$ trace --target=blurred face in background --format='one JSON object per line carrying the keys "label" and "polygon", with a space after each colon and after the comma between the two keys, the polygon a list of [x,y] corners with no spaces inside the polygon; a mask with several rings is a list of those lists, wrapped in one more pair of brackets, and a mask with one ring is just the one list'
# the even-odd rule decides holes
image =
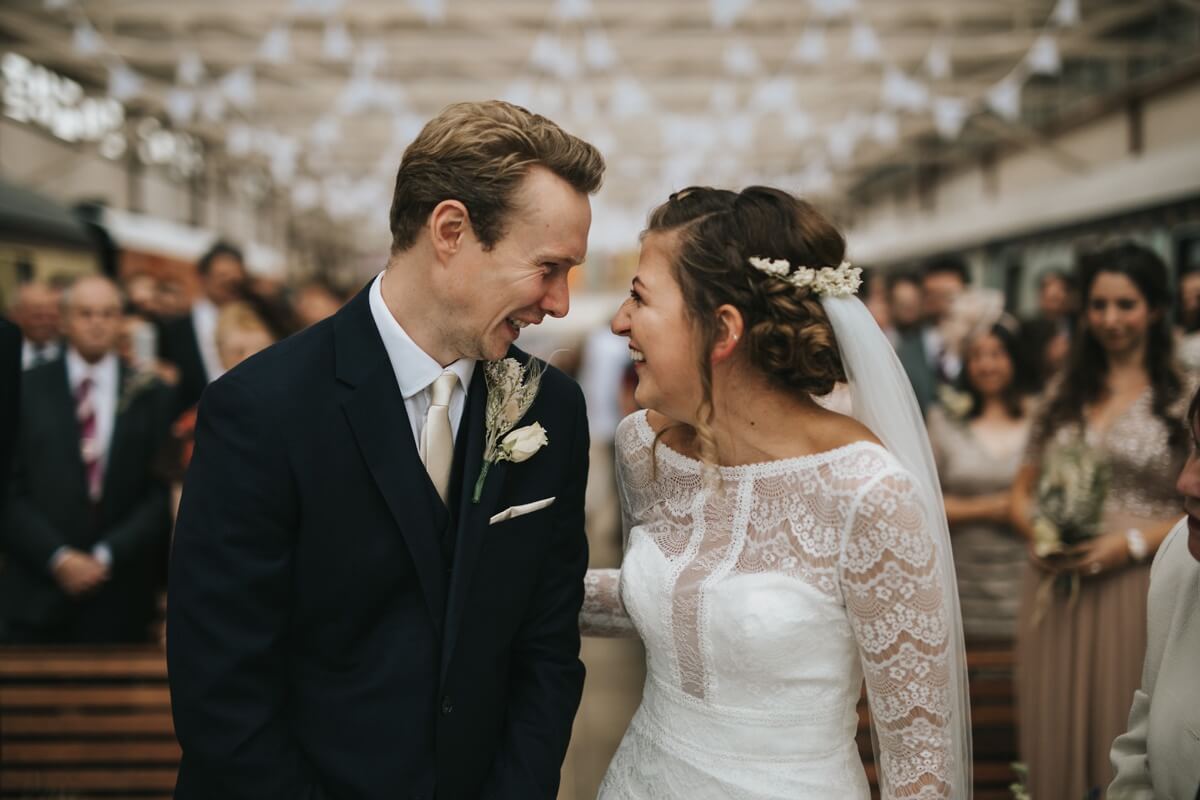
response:
{"label": "blurred face in background", "polygon": [[209,265],[207,273],[201,276],[201,281],[204,292],[213,304],[220,306],[240,298],[247,278],[243,263],[231,255],[222,253],[214,257]]}
{"label": "blurred face in background", "polygon": [[993,333],[986,333],[973,338],[967,347],[965,367],[970,383],[979,394],[985,397],[995,397],[1006,391],[1012,382],[1014,375],[1013,363],[1001,339]]}
{"label": "blurred face in background", "polygon": [[125,284],[125,292],[130,302],[140,311],[147,314],[156,314],[157,300],[157,293],[154,279],[146,273],[141,273],[131,277]]}
{"label": "blurred face in background", "polygon": [[64,295],[63,310],[63,333],[69,344],[89,363],[94,363],[116,349],[122,326],[121,299],[117,288],[109,280],[99,277],[80,278]]}
{"label": "blurred face in background", "polygon": [[13,309],[12,317],[26,339],[36,344],[41,345],[57,339],[61,332],[59,293],[44,283],[31,283],[20,287],[17,294],[17,302]]}
{"label": "blurred face in background", "polygon": [[915,282],[905,280],[896,282],[891,289],[890,315],[892,325],[900,329],[906,329],[914,327],[920,322],[922,317],[923,303],[921,289]]}
{"label": "blurred face in background", "polygon": [[1067,285],[1061,278],[1050,276],[1042,281],[1039,288],[1039,310],[1043,319],[1055,321],[1065,317],[1071,310],[1071,300],[1070,291]]}
{"label": "blurred face in background", "polygon": [[298,323],[302,327],[307,327],[331,316],[340,309],[343,302],[324,286],[311,284],[304,287],[298,292],[294,302],[294,307]]}
{"label": "blurred face in background", "polygon": [[869,283],[867,295],[862,300],[880,328],[886,330],[891,324],[890,306],[886,286],[882,280],[877,277]]}
{"label": "blurred face in background", "polygon": [[1144,296],[1133,281],[1124,274],[1113,272],[1100,272],[1093,281],[1088,294],[1086,313],[1087,326],[1110,358],[1135,355],[1144,349],[1148,331],[1158,312],[1152,310]]}
{"label": "blurred face in background", "polygon": [[263,328],[245,328],[232,330],[222,336],[218,343],[218,352],[223,366],[226,370],[231,369],[242,361],[274,343],[274,338]]}
{"label": "blurred face in background", "polygon": [[1200,329],[1200,269],[1183,274],[1180,280],[1180,303],[1183,323],[1185,330],[1190,331]]}
{"label": "blurred face in background", "polygon": [[964,286],[963,280],[957,272],[949,271],[937,271],[926,274],[922,280],[922,285],[925,316],[928,321],[935,324],[943,319],[949,311],[954,301],[963,290]]}
{"label": "blurred face in background", "polygon": [[156,282],[156,303],[160,313],[165,317],[175,317],[185,315],[188,310],[188,303],[187,294],[181,281],[171,279],[166,279]]}

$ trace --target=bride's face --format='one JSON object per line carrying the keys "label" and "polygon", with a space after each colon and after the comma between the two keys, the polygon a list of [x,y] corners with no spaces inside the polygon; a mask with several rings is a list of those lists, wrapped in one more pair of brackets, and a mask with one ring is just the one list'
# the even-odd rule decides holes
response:
{"label": "bride's face", "polygon": [[612,321],[613,333],[629,338],[629,348],[639,380],[634,396],[640,406],[654,410],[679,422],[691,422],[701,398],[696,352],[695,332],[687,317],[684,298],[670,266],[677,244],[677,234],[667,232],[647,234],[643,241],[637,272],[632,282],[630,296],[623,304]]}

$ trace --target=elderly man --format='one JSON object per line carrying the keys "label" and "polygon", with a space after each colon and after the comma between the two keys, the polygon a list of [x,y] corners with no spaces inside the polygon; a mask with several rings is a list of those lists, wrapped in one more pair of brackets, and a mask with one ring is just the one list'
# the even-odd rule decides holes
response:
{"label": "elderly man", "polygon": [[17,292],[15,302],[10,310],[10,317],[22,332],[22,369],[28,369],[52,361],[61,354],[59,306],[59,299],[56,291],[46,283],[35,282],[22,285]]}
{"label": "elderly man", "polygon": [[121,296],[113,282],[99,276],[81,278],[62,295],[65,356],[24,373],[19,429],[8,501],[0,527],[0,545],[9,560],[0,576],[0,618],[4,624],[3,638],[10,642],[47,643],[138,641],[144,639],[155,608],[155,590],[161,573],[169,529],[167,488],[156,478],[153,463],[166,433],[168,392],[156,379],[136,376],[115,356],[121,317]]}

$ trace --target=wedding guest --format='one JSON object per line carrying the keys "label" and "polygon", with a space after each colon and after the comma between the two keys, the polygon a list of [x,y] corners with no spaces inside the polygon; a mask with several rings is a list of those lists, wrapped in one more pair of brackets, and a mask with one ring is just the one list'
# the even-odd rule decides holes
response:
{"label": "wedding guest", "polygon": [[1067,270],[1054,268],[1043,273],[1039,280],[1038,313],[1023,324],[1021,348],[1027,369],[1022,382],[1027,391],[1042,392],[1052,378],[1060,372],[1067,362],[1077,311],[1075,280]]}
{"label": "wedding guest", "polygon": [[935,400],[936,376],[925,350],[922,322],[922,292],[919,280],[914,275],[898,274],[891,277],[888,282],[891,327],[886,332],[910,381],[922,413],[926,413]]}
{"label": "wedding guest", "polygon": [[957,379],[962,367],[961,358],[947,350],[940,331],[940,325],[949,313],[954,302],[969,284],[969,275],[966,263],[959,256],[949,255],[932,260],[924,267],[921,278],[924,322],[922,333],[925,355],[939,383],[951,383]]}
{"label": "wedding guest", "polygon": [[217,242],[196,263],[203,293],[193,304],[189,315],[163,323],[159,353],[179,368],[181,375],[180,383],[175,392],[175,412],[180,412],[195,405],[206,385],[223,373],[216,345],[215,330],[219,311],[222,306],[241,297],[246,278],[246,271],[241,251],[229,243]]}
{"label": "wedding guest", "polygon": [[20,329],[23,337],[22,352],[22,368],[27,369],[52,361],[61,355],[59,293],[48,284],[40,282],[25,283],[17,289],[15,304],[10,310],[10,318]]}
{"label": "wedding guest", "polygon": [[1128,729],[1112,743],[1111,760],[1117,775],[1107,791],[1108,800],[1147,800],[1170,797],[1187,798],[1200,797],[1200,687],[1196,680],[1196,666],[1200,661],[1200,521],[1200,429],[1200,392],[1193,397],[1187,416],[1192,436],[1192,450],[1175,486],[1184,499],[1185,515],[1174,527],[1153,561],[1147,607],[1148,641],[1140,686],[1134,693]]}
{"label": "wedding guest", "polygon": [[876,268],[863,268],[862,279],[859,295],[881,329],[887,331],[891,326],[890,303],[887,283],[883,274]]}
{"label": "wedding guest", "polygon": [[1188,369],[1200,370],[1200,269],[1194,268],[1182,273],[1178,280],[1178,289],[1179,305],[1178,309],[1179,325],[1179,359]]}
{"label": "wedding guest", "polygon": [[1011,488],[1028,438],[1029,420],[1016,378],[1020,368],[1012,319],[979,327],[966,338],[964,367],[956,398],[962,406],[952,408],[948,398],[929,412],[928,430],[940,477],[950,530],[965,635],[969,648],[973,640],[1011,640],[1015,633],[1025,546],[1011,526]]}
{"label": "wedding guest", "polygon": [[0,523],[0,545],[9,559],[0,576],[0,617],[6,624],[6,641],[29,643],[128,642],[145,640],[154,609],[156,583],[161,578],[168,528],[166,489],[153,470],[154,458],[165,436],[168,390],[152,375],[138,374],[121,364],[115,352],[121,317],[121,298],[115,285],[105,277],[81,278],[63,294],[63,326],[67,341],[65,357],[27,371],[23,378],[20,425],[8,506]]}
{"label": "wedding guest", "polygon": [[[218,318],[215,336],[222,369],[228,371],[247,358],[274,343],[277,338],[268,324],[249,303],[237,301],[226,304],[222,309]],[[167,470],[172,486],[172,511],[177,508],[183,478],[190,463],[192,454],[197,413],[195,406],[181,413],[171,426],[172,454]]]}
{"label": "wedding guest", "polygon": [[[1029,542],[1032,568],[1026,570],[1017,640],[1018,712],[1021,756],[1029,768],[1029,793],[1036,798],[1080,798],[1109,784],[1113,777],[1108,756],[1111,742],[1125,727],[1128,699],[1137,687],[1146,643],[1146,596],[1149,579],[1149,561],[1178,517],[1179,499],[1173,484],[1186,455],[1188,435],[1182,418],[1189,395],[1174,362],[1168,307],[1170,295],[1166,266],[1155,253],[1134,243],[1114,245],[1081,259],[1084,314],[1065,374],[1051,389],[1035,421],[1028,451],[1014,486],[1014,523]],[[1057,556],[1049,553],[1055,534],[1074,531],[1083,539]],[[1079,511],[1060,512],[1064,502]]]}

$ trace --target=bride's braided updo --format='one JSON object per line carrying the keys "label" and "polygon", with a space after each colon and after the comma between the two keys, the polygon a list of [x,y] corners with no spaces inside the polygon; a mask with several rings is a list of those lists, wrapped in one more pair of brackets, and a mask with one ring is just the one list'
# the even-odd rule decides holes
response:
{"label": "bride's braided updo", "polygon": [[722,305],[732,305],[743,315],[745,329],[739,342],[749,363],[780,389],[817,396],[829,393],[837,382],[846,380],[834,334],[814,289],[801,287],[751,266],[750,258],[780,259],[815,269],[838,266],[845,256],[845,240],[838,230],[810,204],[775,188],[753,186],[739,192],[694,186],[676,193],[651,213],[646,233],[677,233],[679,244],[671,265],[699,340],[698,363],[702,392],[696,434],[702,458],[711,464],[717,460],[710,428],[713,413],[711,353],[719,333],[715,311]]}

